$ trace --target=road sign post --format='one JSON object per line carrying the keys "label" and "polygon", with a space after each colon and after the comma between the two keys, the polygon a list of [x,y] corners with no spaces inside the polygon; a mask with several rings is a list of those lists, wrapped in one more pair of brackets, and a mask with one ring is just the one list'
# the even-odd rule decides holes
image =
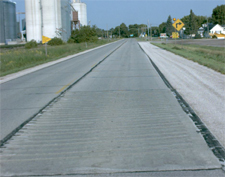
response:
{"label": "road sign post", "polygon": [[[174,21],[173,26],[175,29],[175,30],[174,37],[175,35],[177,30],[178,31],[179,31],[183,28],[184,24],[180,19],[176,19],[174,18],[175,23]],[[176,38],[178,37],[175,37],[175,43],[176,45]]]}
{"label": "road sign post", "polygon": [[45,36],[42,36],[42,44],[45,44],[45,51],[47,57],[47,42],[51,40],[52,39]]}
{"label": "road sign post", "polygon": [[181,20],[177,19],[173,24],[173,27],[178,31],[179,31],[183,28],[184,24]]}

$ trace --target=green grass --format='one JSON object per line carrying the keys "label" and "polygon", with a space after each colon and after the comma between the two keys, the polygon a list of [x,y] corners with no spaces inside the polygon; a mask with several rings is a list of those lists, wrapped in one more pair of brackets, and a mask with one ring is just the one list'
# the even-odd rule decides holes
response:
{"label": "green grass", "polygon": [[26,45],[24,44],[17,44],[15,45],[0,45],[0,49],[7,48],[11,48],[20,47],[24,47]]}
{"label": "green grass", "polygon": [[174,44],[156,43],[152,43],[152,44],[164,49],[188,59],[210,68],[223,74],[225,74],[225,51],[223,47],[213,47],[209,46],[193,45],[182,45]]}
{"label": "green grass", "polygon": [[0,49],[0,64],[1,68],[0,72],[0,76],[4,76],[13,73],[32,67],[45,63],[59,59],[66,56],[74,54],[93,48],[103,45],[107,43],[115,41],[115,40],[111,41],[103,40],[99,40],[95,43],[87,43],[87,49],[85,43],[71,44],[66,44],[58,46],[49,46],[47,47],[48,51],[48,55],[46,57],[45,52],[45,46],[38,46],[37,48],[29,49],[22,48],[4,49]]}

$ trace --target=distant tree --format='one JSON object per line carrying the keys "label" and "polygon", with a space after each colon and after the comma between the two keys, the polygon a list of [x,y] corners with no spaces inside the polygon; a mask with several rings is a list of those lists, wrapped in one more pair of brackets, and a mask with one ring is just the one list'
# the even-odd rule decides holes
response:
{"label": "distant tree", "polygon": [[196,16],[196,22],[198,27],[199,27],[203,26],[201,25],[207,23],[207,18],[204,16]]}
{"label": "distant tree", "polygon": [[156,36],[154,37],[160,36],[159,27],[153,26],[155,27],[152,27],[151,31],[152,29],[152,36]]}
{"label": "distant tree", "polygon": [[126,38],[129,37],[129,33],[128,28],[123,22],[120,26],[120,30],[121,36]]}
{"label": "distant tree", "polygon": [[95,25],[94,25],[91,27],[95,30],[98,37],[103,37],[104,31],[104,30],[99,28]]}
{"label": "distant tree", "polygon": [[164,22],[160,24],[159,27],[159,33],[165,33],[166,31],[166,23]]}
{"label": "distant tree", "polygon": [[137,24],[133,24],[135,25],[129,25],[129,32],[131,35],[132,33],[134,37],[138,37],[138,31],[139,25]]}
{"label": "distant tree", "polygon": [[113,32],[113,35],[116,35],[118,38],[119,34],[121,37],[128,38],[129,37],[129,33],[128,28],[123,22],[121,25],[116,27]]}
{"label": "distant tree", "polygon": [[94,42],[98,40],[96,31],[95,27],[85,26],[81,27],[79,30],[77,29],[73,31],[72,30],[71,39],[75,41],[74,42],[78,43],[85,42]]}
{"label": "distant tree", "polygon": [[169,16],[166,23],[166,31],[165,31],[169,37],[170,35],[171,37],[173,30],[174,32],[174,29],[172,25],[172,19],[170,15]]}
{"label": "distant tree", "polygon": [[189,29],[189,33],[192,34],[196,34],[198,29],[197,20],[196,22],[196,17],[192,10],[190,10],[189,21],[188,27]]}
{"label": "distant tree", "polygon": [[181,20],[185,25],[184,27],[187,29],[183,32],[187,35],[194,34],[196,34],[198,29],[203,23],[207,21],[206,17],[201,16],[197,16],[192,12],[194,11],[190,10],[190,14],[187,16],[183,16],[185,17],[181,18]]}
{"label": "distant tree", "polygon": [[222,6],[217,6],[217,7],[213,9],[212,18],[214,24],[218,24],[223,25],[225,24],[225,5],[220,5]]}
{"label": "distant tree", "polygon": [[120,35],[120,26],[119,26],[115,27],[115,29],[113,31],[113,35],[117,36],[118,38]]}

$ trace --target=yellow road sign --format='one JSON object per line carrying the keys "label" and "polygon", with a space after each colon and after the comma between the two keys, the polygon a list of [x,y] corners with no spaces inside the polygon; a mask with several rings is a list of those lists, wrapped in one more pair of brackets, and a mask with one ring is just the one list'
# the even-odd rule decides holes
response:
{"label": "yellow road sign", "polygon": [[42,44],[44,44],[51,40],[52,39],[45,36],[42,36]]}
{"label": "yellow road sign", "polygon": [[173,39],[178,38],[179,38],[179,36],[178,32],[172,32],[172,37]]}
{"label": "yellow road sign", "polygon": [[182,30],[181,29],[184,25],[184,23],[179,19],[178,19],[173,23],[173,27],[178,31]]}

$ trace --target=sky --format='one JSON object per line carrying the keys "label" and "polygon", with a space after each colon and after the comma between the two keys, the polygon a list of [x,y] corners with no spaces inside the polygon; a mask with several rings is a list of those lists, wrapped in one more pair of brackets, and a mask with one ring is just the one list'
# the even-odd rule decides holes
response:
{"label": "sky", "polygon": [[[95,25],[102,29],[107,29],[114,28],[124,22],[127,26],[131,24],[148,24],[148,20],[152,26],[157,26],[163,22],[166,22],[169,15],[173,18],[179,19],[185,16],[190,14],[191,8],[195,14],[210,17],[212,14],[213,9],[219,5],[225,4],[225,0],[81,0],[81,2],[86,3],[87,7],[87,18],[91,25]],[[17,12],[25,12],[25,7],[24,0],[11,0],[17,3]],[[19,16],[21,19],[25,17],[24,15]]]}

